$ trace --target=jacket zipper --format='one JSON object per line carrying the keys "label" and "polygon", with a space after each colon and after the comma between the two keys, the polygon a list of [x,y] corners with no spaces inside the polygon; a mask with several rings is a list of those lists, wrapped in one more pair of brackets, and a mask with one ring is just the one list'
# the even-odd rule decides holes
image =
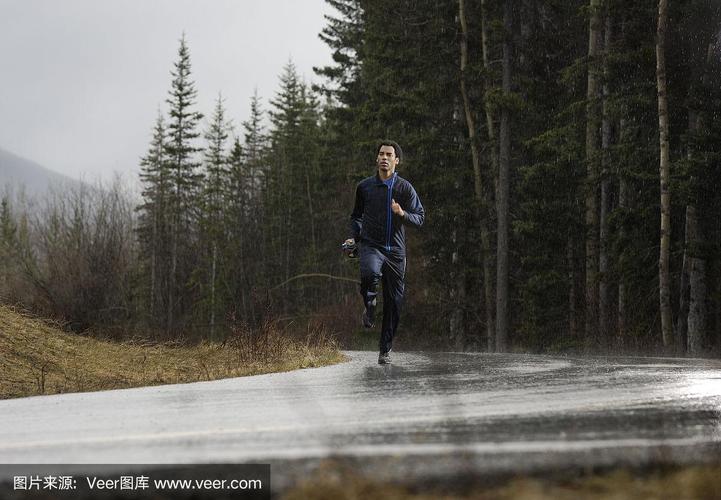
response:
{"label": "jacket zipper", "polygon": [[387,229],[386,250],[390,252],[390,244],[392,224],[392,214],[391,205],[392,195],[392,191],[395,181],[395,172],[390,185],[388,188],[387,201]]}

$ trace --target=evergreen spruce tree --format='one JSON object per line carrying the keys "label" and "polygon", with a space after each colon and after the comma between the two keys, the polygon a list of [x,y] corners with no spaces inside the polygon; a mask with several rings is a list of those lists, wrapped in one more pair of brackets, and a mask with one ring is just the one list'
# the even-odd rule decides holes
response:
{"label": "evergreen spruce tree", "polygon": [[219,94],[210,124],[204,135],[207,143],[204,153],[205,172],[202,196],[202,211],[200,217],[200,231],[204,258],[201,264],[204,271],[200,273],[204,291],[200,302],[207,304],[210,337],[214,338],[217,313],[223,311],[224,302],[219,295],[219,278],[226,278],[222,250],[227,241],[224,211],[230,197],[228,186],[231,180],[228,155],[226,151],[228,138],[231,130],[231,125],[226,119],[222,96]]}
{"label": "evergreen spruce tree", "polygon": [[169,223],[168,204],[171,190],[168,166],[165,157],[165,123],[162,115],[159,111],[148,152],[141,160],[140,180],[143,187],[142,194],[142,202],[136,210],[140,211],[137,230],[140,247],[140,258],[144,276],[148,281],[144,286],[150,325],[164,324],[155,316],[167,310],[168,257],[170,253],[169,244]]}
{"label": "evergreen spruce tree", "polygon": [[264,116],[257,90],[251,98],[251,115],[243,124],[243,147],[241,152],[239,143],[235,150],[241,154],[233,163],[236,173],[238,193],[238,217],[245,222],[237,227],[243,231],[242,239],[248,256],[254,254],[260,245],[261,252],[257,259],[247,259],[244,277],[246,285],[242,295],[252,317],[256,319],[255,301],[248,299],[249,292],[262,286],[268,286],[268,239],[266,235],[266,218],[267,208],[263,203],[268,184],[269,175],[267,163],[268,159],[268,139],[264,124]]}
{"label": "evergreen spruce tree", "polygon": [[266,172],[264,170],[264,156],[266,152],[267,144],[267,139],[263,122],[263,113],[261,106],[260,99],[256,90],[251,99],[250,117],[242,123],[244,133],[244,137],[242,153],[242,159],[247,168],[247,186],[249,199],[256,200],[261,190]]}
{"label": "evergreen spruce tree", "polygon": [[256,266],[255,261],[264,259],[264,252],[251,244],[255,241],[258,234],[254,225],[255,210],[252,208],[251,191],[250,187],[252,179],[245,158],[245,152],[238,137],[235,137],[228,158],[228,177],[227,194],[223,214],[226,237],[223,253],[225,261],[230,264],[224,271],[223,282],[227,300],[228,312],[235,318],[250,324],[254,318],[253,303],[250,297],[251,284],[260,278],[257,274],[249,275]]}
{"label": "evergreen spruce tree", "polygon": [[[367,149],[372,146],[373,137],[368,137],[368,130],[361,125],[358,111],[368,99],[368,90],[363,78],[362,63],[363,46],[366,38],[363,3],[361,0],[326,0],[328,4],[338,12],[338,16],[325,16],[328,23],[319,35],[332,51],[332,57],[334,64],[314,69],[317,74],[325,78],[318,88],[321,94],[327,98],[329,104],[324,111],[324,118],[331,125],[325,131],[326,148],[330,148],[332,157],[336,159],[339,168],[331,172],[331,182],[334,178],[340,183],[338,192],[353,192],[352,188],[343,190],[342,183],[348,181],[367,161]],[[352,193],[341,198],[345,204],[352,203]]]}
{"label": "evergreen spruce tree", "polygon": [[165,152],[171,188],[168,201],[168,210],[170,233],[170,243],[168,291],[166,330],[173,330],[177,324],[177,312],[188,309],[190,298],[186,288],[195,265],[195,253],[192,246],[197,232],[198,201],[202,175],[199,171],[200,163],[196,157],[200,149],[194,144],[199,135],[197,128],[202,114],[193,109],[197,95],[191,76],[190,54],[183,34],[178,51],[178,58],[171,73],[173,79],[167,102],[170,107],[167,129],[168,138],[165,144]]}
{"label": "evergreen spruce tree", "polygon": [[288,61],[280,77],[280,87],[271,103],[270,117],[271,121],[269,169],[264,203],[266,207],[266,226],[269,230],[269,243],[271,257],[269,265],[269,270],[273,280],[281,279],[286,280],[292,276],[291,264],[296,261],[291,258],[297,241],[292,237],[299,227],[294,224],[294,214],[299,194],[297,181],[297,166],[295,162],[298,152],[297,132],[302,108],[300,90],[301,84],[293,63]]}
{"label": "evergreen spruce tree", "polygon": [[[271,228],[269,244],[273,258],[268,267],[271,276],[278,282],[316,270],[317,260],[317,231],[314,207],[317,202],[319,178],[319,120],[317,100],[305,84],[299,78],[293,64],[289,61],[280,78],[280,87],[271,103],[270,115],[272,126],[270,133],[269,167],[265,195],[265,209],[266,226]],[[288,297],[284,306],[300,305],[306,308],[317,299],[316,294],[308,290],[305,280],[300,280],[295,298]]]}
{"label": "evergreen spruce tree", "polygon": [[337,105],[331,112],[337,112],[343,114],[348,118],[353,115],[351,109],[361,103],[365,95],[360,78],[361,67],[359,54],[362,50],[364,31],[362,2],[358,0],[326,0],[327,3],[338,11],[341,17],[325,16],[328,23],[318,36],[331,48],[334,65],[314,68],[316,73],[326,78],[327,82],[318,88],[322,93],[332,98]]}

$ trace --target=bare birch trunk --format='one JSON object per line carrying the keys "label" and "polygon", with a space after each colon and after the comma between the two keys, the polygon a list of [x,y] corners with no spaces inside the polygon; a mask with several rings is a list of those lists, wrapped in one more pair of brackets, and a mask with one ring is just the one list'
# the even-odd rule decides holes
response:
{"label": "bare birch trunk", "polygon": [[670,194],[669,190],[670,172],[669,131],[667,92],[665,54],[665,42],[668,17],[668,0],[659,0],[656,51],[657,66],[656,71],[657,83],[659,132],[660,148],[660,203],[661,207],[660,230],[659,279],[659,299],[662,339],[664,348],[668,349],[673,347],[673,331],[670,290]]}

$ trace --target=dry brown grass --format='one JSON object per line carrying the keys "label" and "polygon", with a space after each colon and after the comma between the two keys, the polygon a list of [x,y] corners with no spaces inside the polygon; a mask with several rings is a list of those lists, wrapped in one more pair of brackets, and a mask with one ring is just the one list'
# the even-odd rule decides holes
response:
{"label": "dry brown grass", "polygon": [[284,500],[314,499],[319,500],[357,500],[371,498],[379,500],[429,500],[433,499],[516,500],[642,500],[646,499],[677,500],[721,500],[721,464],[658,469],[644,472],[634,472],[620,469],[610,472],[563,480],[548,478],[514,478],[499,486],[485,487],[479,483],[473,487],[467,487],[461,492],[448,493],[447,488],[425,491],[416,491],[412,488],[395,484],[385,484],[363,477],[344,469],[322,467],[316,474],[283,495]]}
{"label": "dry brown grass", "polygon": [[230,339],[223,343],[202,343],[196,346],[162,345],[139,342],[116,343],[64,332],[47,322],[32,318],[6,306],[0,306],[0,399],[58,393],[90,391],[210,380],[328,365],[342,361],[343,357],[333,340],[320,327],[310,331],[305,339],[292,338],[269,323],[258,331],[238,329]]}

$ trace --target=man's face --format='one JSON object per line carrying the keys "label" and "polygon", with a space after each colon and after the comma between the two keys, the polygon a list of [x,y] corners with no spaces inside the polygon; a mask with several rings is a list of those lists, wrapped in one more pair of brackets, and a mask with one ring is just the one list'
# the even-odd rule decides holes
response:
{"label": "man's face", "polygon": [[384,145],[380,147],[377,158],[377,166],[380,173],[385,176],[391,176],[399,162],[399,158],[396,157],[394,148],[391,146]]}

